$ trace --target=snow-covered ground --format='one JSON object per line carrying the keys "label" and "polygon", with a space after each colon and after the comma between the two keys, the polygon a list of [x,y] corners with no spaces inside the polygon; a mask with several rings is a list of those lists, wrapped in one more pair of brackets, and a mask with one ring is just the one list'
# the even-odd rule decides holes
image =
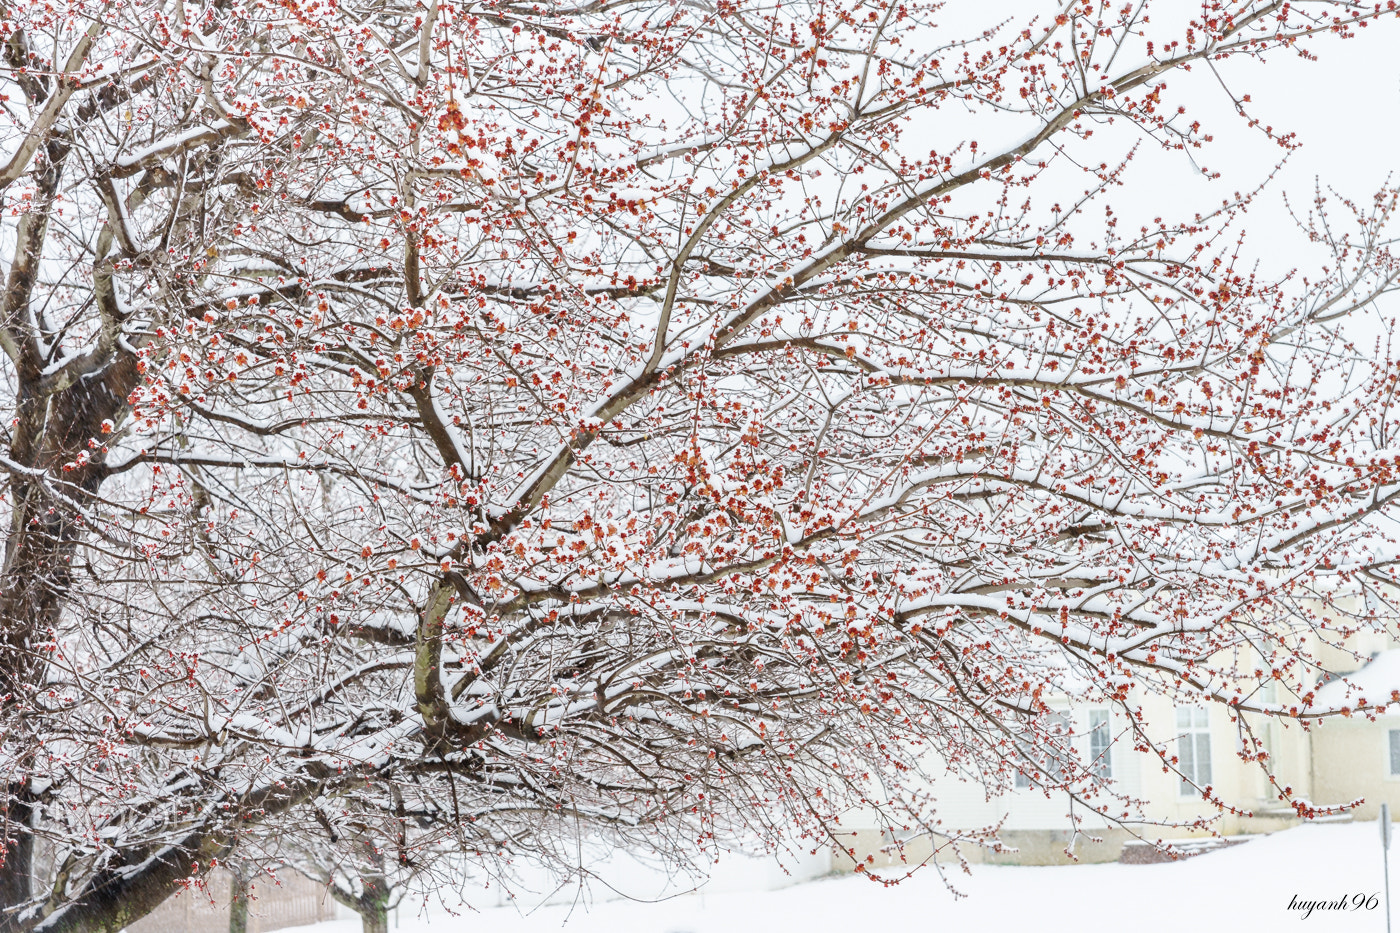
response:
{"label": "snow-covered ground", "polygon": [[[416,917],[407,903],[389,927],[402,933],[523,933],[563,930],[574,933],[811,933],[846,930],[951,931],[974,933],[1130,930],[1145,933],[1248,933],[1255,930],[1382,931],[1386,928],[1380,839],[1376,823],[1304,826],[1175,863],[1151,865],[1076,865],[1061,867],[974,866],[971,874],[949,876],[962,897],[950,892],[932,869],[890,888],[858,876],[833,877],[765,891],[763,874],[756,871],[753,889],[688,894],[653,903],[610,901],[583,906],[546,906],[527,912],[510,907],[493,907],[455,917],[439,914]],[[301,928],[297,933],[359,933],[359,920],[352,918]],[[1345,899],[1346,909],[1317,909],[1309,916],[1292,904],[1321,900],[1333,905]],[[1391,888],[1400,896],[1399,843],[1391,865]]]}

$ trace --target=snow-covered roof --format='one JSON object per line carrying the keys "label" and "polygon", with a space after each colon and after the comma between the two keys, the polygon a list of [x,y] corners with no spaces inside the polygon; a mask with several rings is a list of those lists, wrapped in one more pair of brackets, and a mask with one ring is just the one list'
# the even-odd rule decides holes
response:
{"label": "snow-covered roof", "polygon": [[1353,705],[1363,696],[1370,705],[1379,706],[1389,702],[1392,691],[1400,690],[1400,648],[1379,652],[1359,670],[1328,682],[1316,690],[1313,707]]}

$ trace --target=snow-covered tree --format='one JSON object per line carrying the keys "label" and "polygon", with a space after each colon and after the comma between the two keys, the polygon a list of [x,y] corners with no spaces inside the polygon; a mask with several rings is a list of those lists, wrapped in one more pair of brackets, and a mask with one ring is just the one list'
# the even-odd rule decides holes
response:
{"label": "snow-covered tree", "polygon": [[[918,774],[931,761],[999,787],[1021,771],[1115,820],[1132,815],[1052,728],[1043,697],[1069,685],[1138,719],[1132,687],[1287,715],[1312,715],[1313,645],[1366,622],[1325,608],[1336,588],[1390,580],[1391,541],[1382,535],[1400,485],[1392,399],[1399,370],[1348,322],[1390,289],[1397,273],[1384,231],[1396,194],[1301,220],[1331,255],[1326,267],[1277,278],[1254,271],[1240,195],[1206,215],[1172,203],[1140,223],[1118,198],[1154,181],[1131,174],[1133,152],[1188,161],[1209,138],[1167,79],[1241,59],[1312,53],[1390,10],[1345,0],[993,5],[998,23],[957,25],[973,6],[914,0],[467,2],[426,0],[3,0],[2,136],[5,563],[0,571],[0,733],[5,781],[0,931],[115,931],[222,861],[267,869],[278,832],[387,855],[399,870],[448,847],[480,861],[518,853],[569,867],[584,833],[684,856],[735,835],[823,843],[845,807],[862,801],[895,826],[944,831]],[[1256,703],[1255,684],[1271,678],[1285,702]],[[1171,752],[1141,732],[1131,739],[1172,766]]]}
{"label": "snow-covered tree", "polygon": [[283,861],[325,885],[332,898],[361,917],[363,933],[388,933],[388,913],[406,894],[405,882],[413,880],[415,864],[423,859],[416,845],[414,855],[408,858],[408,819],[386,826],[379,820],[354,820],[347,811],[337,822],[340,830],[282,838],[281,851],[265,853],[264,860]]}

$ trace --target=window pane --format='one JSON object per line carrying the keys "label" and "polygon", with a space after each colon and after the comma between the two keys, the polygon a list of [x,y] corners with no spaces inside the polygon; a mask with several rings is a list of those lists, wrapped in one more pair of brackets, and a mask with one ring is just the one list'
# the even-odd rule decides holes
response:
{"label": "window pane", "polygon": [[1196,745],[1196,782],[1202,786],[1212,783],[1209,732],[1200,732],[1195,735]]}
{"label": "window pane", "polygon": [[1074,732],[1069,715],[1064,712],[1052,712],[1045,717],[1045,725],[1047,736],[1041,747],[1039,759],[1046,781],[1054,783],[1064,779],[1067,762],[1066,749]]}
{"label": "window pane", "polygon": [[1184,780],[1195,780],[1195,766],[1194,745],[1191,733],[1186,733],[1179,741],[1179,767]]}
{"label": "window pane", "polygon": [[1105,710],[1091,710],[1090,715],[1090,750],[1091,766],[1095,774],[1102,779],[1111,778],[1111,738],[1109,713]]}
{"label": "window pane", "polygon": [[1395,776],[1400,775],[1400,730],[1389,730],[1389,737],[1390,767],[1390,775]]}
{"label": "window pane", "polygon": [[1036,786],[1054,786],[1066,780],[1069,770],[1067,765],[1075,732],[1070,715],[1063,711],[1049,711],[1026,733],[1027,744],[1023,752],[1024,758],[1018,765],[1026,772],[1013,775],[1013,786],[1019,790]]}
{"label": "window pane", "polygon": [[1182,729],[1190,728],[1191,724],[1191,709],[1183,707],[1179,707],[1176,711],[1176,722],[1177,728]]}

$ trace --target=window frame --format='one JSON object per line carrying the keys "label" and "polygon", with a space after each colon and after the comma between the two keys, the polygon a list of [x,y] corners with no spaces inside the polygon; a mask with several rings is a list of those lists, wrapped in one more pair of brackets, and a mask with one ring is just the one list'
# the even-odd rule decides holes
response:
{"label": "window frame", "polygon": [[[1113,759],[1112,710],[1108,708],[1091,708],[1088,713],[1088,768],[1099,780],[1112,781],[1114,777],[1113,770]],[[1096,751],[1097,740],[1102,736],[1102,748]]]}
{"label": "window frame", "polygon": [[[1013,775],[1012,787],[1014,791],[1023,791],[1045,787],[1045,783],[1041,778],[1052,771],[1058,774],[1059,756],[1046,754],[1044,763],[1034,777],[1026,772],[1025,768],[1018,768]],[[1071,709],[1053,708],[1046,714],[1047,726],[1052,729],[1059,727],[1063,729],[1061,736],[1066,746],[1070,746],[1077,734],[1074,728],[1074,721]]]}
{"label": "window frame", "polygon": [[1387,742],[1382,743],[1383,769],[1383,774],[1388,781],[1400,782],[1400,772],[1394,769],[1397,762],[1397,753],[1400,753],[1400,723],[1386,727]]}
{"label": "window frame", "polygon": [[[1200,797],[1197,787],[1214,786],[1214,760],[1209,708],[1181,706],[1176,708],[1177,769],[1179,773],[1177,780],[1179,799],[1194,799]],[[1202,780],[1201,756],[1205,759],[1204,776]],[[1204,756],[1197,754],[1204,748]],[[1187,753],[1189,741],[1189,768]],[[1188,781],[1188,777],[1196,786]]]}

